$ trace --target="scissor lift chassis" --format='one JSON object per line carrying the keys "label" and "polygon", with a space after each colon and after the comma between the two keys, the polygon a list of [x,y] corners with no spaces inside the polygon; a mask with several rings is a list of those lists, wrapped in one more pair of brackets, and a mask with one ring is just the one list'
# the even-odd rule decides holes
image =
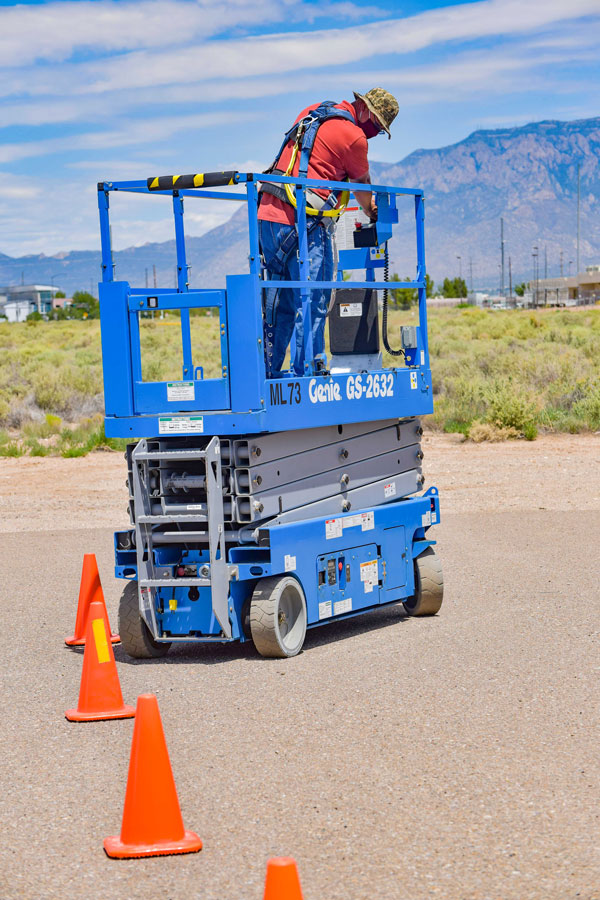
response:
{"label": "scissor lift chassis", "polygon": [[[362,190],[362,186],[295,178],[300,281],[278,281],[279,286],[297,289],[301,300],[299,311],[305,362],[304,373],[271,379],[265,360],[263,297],[269,286],[260,263],[257,216],[257,181],[291,182],[275,174],[210,173],[98,185],[102,248],[101,318],[107,436],[140,440],[127,450],[130,528],[115,533],[115,575],[128,581],[121,601],[120,630],[125,649],[133,655],[159,656],[175,641],[253,641],[263,655],[294,655],[301,647],[306,629],[399,601],[413,615],[435,614],[442,603],[442,576],[426,532],[440,518],[437,488],[423,489],[420,417],[433,411],[427,328],[424,247],[424,198],[421,190],[376,186],[379,246],[340,250],[337,282],[309,281],[305,205],[307,188]],[[403,331],[403,359],[392,369],[382,369],[379,353],[338,359],[328,370],[312,351],[310,290],[334,288],[342,283],[344,270],[366,270],[366,281],[345,281],[344,290],[367,292],[385,290],[375,273],[386,264],[381,250],[398,219],[397,195],[413,196],[416,228],[417,272],[415,280],[395,284],[418,291],[419,324]],[[138,289],[114,278],[108,210],[110,191],[155,192],[172,195],[177,255],[177,289]],[[189,289],[183,225],[183,197],[198,196],[247,202],[249,230],[249,274],[227,276],[225,290]],[[149,315],[169,315],[175,310],[181,319],[182,382],[148,382],[142,376],[140,319]],[[190,312],[209,307],[219,316],[220,376],[207,379],[193,357]],[[194,190],[205,184],[244,184],[245,196]]]}
{"label": "scissor lift chassis", "polygon": [[306,600],[308,627],[407,599],[415,594],[414,560],[433,542],[426,540],[425,530],[440,519],[436,488],[419,497],[409,497],[422,487],[420,425],[415,419],[398,422],[380,422],[299,431],[293,443],[287,434],[256,435],[234,440],[220,437],[142,440],[129,451],[130,512],[133,529],[116,533],[117,576],[139,581],[141,614],[155,642],[248,639],[247,605],[259,580],[272,576],[292,575],[300,584]]}

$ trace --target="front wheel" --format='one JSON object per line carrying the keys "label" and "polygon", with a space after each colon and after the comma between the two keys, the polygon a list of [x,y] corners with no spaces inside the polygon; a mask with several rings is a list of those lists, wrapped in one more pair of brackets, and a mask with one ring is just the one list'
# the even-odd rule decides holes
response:
{"label": "front wheel", "polygon": [[262,656],[274,658],[292,657],[298,654],[302,648],[307,630],[307,612],[305,596],[300,583],[292,576],[274,576],[260,580],[255,587],[250,604],[250,630],[255,647]]}
{"label": "front wheel", "polygon": [[437,614],[441,607],[443,599],[443,576],[441,564],[437,556],[430,546],[423,553],[414,560],[415,580],[415,595],[402,603],[406,612],[409,616],[431,616]]}
{"label": "front wheel", "polygon": [[158,658],[164,656],[169,650],[171,643],[155,641],[146,624],[141,617],[139,612],[138,589],[137,581],[130,581],[125,586],[120,601],[118,618],[122,647],[129,656],[139,659]]}

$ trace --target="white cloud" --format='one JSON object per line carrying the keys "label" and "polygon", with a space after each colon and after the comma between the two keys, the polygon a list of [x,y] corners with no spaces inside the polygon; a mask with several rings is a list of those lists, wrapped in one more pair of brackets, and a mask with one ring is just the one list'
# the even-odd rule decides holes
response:
{"label": "white cloud", "polygon": [[[30,178],[7,173],[0,172],[0,204],[4,201],[9,200],[29,200],[37,196],[41,193],[41,188]],[[0,212],[2,212],[2,205],[0,205]]]}
{"label": "white cloud", "polygon": [[518,0],[479,0],[479,2],[462,4],[429,11],[410,17],[366,24],[349,28],[211,41],[200,45],[155,52],[137,51],[104,61],[81,64],[76,91],[98,93],[119,89],[124,84],[131,88],[209,81],[213,79],[277,74],[313,68],[315,59],[346,64],[350,57],[355,64],[370,57],[414,52],[436,44],[504,35],[518,35],[542,29],[552,24],[599,12],[598,0],[573,0],[567,7],[563,0],[548,0],[543,6]]}
{"label": "white cloud", "polygon": [[288,0],[227,0],[226,10],[220,0],[142,0],[138,2],[116,2],[112,0],[66,0],[28,6],[22,5],[0,8],[0,66],[25,66],[36,60],[61,61],[69,59],[78,50],[97,52],[118,52],[135,48],[154,48],[187,43],[193,40],[205,39],[219,33],[256,25],[257,22],[310,21],[334,16],[353,20],[381,15],[376,6],[361,6],[350,2],[310,4]]}
{"label": "white cloud", "polygon": [[[225,96],[231,83],[238,80],[248,86],[238,85],[238,96],[256,96],[255,77],[275,83],[266,93],[276,93],[276,83],[271,76],[307,70],[297,84],[301,88],[305,79],[314,80],[312,73],[316,59],[327,63],[325,79],[336,69],[348,67],[349,60],[358,71],[361,61],[377,56],[405,54],[448,42],[469,41],[490,37],[538,34],[541,42],[560,38],[559,32],[543,35],[544,31],[560,23],[561,33],[569,34],[573,42],[582,32],[581,26],[573,30],[573,20],[600,13],[599,0],[574,0],[567,6],[563,0],[549,0],[543,5],[515,0],[480,0],[425,12],[412,16],[342,28],[200,42],[189,28],[181,32],[181,42],[187,41],[188,46],[168,47],[169,23],[165,24],[165,40],[158,45],[166,49],[136,50],[100,60],[8,70],[0,86],[0,95],[67,95],[70,100],[51,103],[46,113],[42,104],[28,112],[20,109],[22,102],[6,108],[6,123],[29,124],[72,120],[75,110],[76,95],[96,94],[99,115],[109,114],[111,97],[123,108],[145,89],[148,94],[173,89],[175,102],[196,101],[191,86],[210,82],[204,91],[204,101]],[[197,7],[186,0],[154,0],[153,6]],[[90,4],[95,8],[116,7],[127,12],[132,5],[103,1]],[[72,3],[17,8],[24,11],[70,7]],[[289,12],[290,0],[262,0],[278,4]],[[586,23],[586,28],[593,32],[597,19]],[[82,0],[76,7],[89,6],[87,0]],[[134,4],[136,12],[147,3]],[[127,47],[137,47],[135,37]],[[304,9],[308,4],[290,4]],[[251,0],[238,0],[242,6]]]}
{"label": "white cloud", "polygon": [[152,142],[163,142],[179,132],[187,132],[218,125],[233,121],[239,122],[250,121],[257,116],[253,113],[216,112],[182,116],[164,116],[138,121],[133,128],[132,123],[124,123],[121,127],[108,131],[89,132],[67,137],[62,137],[26,142],[0,144],[0,165],[25,158],[77,150],[96,150],[104,148],[111,149],[118,147],[140,145]]}

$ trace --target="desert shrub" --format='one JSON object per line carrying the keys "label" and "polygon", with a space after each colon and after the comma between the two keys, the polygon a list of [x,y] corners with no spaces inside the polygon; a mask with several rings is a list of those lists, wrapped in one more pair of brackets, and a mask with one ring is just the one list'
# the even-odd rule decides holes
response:
{"label": "desert shrub", "polygon": [[510,377],[506,379],[498,379],[482,390],[482,398],[486,407],[484,421],[498,429],[512,429],[530,439],[535,438],[537,431],[536,426],[537,410],[536,406],[520,386],[516,385]]}
{"label": "desert shrub", "polygon": [[477,443],[484,442],[501,442],[506,440],[519,438],[521,434],[518,430],[510,426],[506,427],[500,427],[494,424],[477,421],[471,425],[468,435],[471,440]]}

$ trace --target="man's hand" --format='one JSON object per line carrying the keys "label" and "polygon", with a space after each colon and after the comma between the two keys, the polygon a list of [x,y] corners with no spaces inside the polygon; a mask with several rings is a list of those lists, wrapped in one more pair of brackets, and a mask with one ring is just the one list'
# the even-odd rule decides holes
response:
{"label": "man's hand", "polygon": [[[372,220],[376,220],[378,213],[377,206],[375,202],[374,195],[369,191],[353,191],[357,201],[364,211],[367,216]],[[370,174],[368,171],[364,177],[355,179],[357,183],[371,184]]]}

